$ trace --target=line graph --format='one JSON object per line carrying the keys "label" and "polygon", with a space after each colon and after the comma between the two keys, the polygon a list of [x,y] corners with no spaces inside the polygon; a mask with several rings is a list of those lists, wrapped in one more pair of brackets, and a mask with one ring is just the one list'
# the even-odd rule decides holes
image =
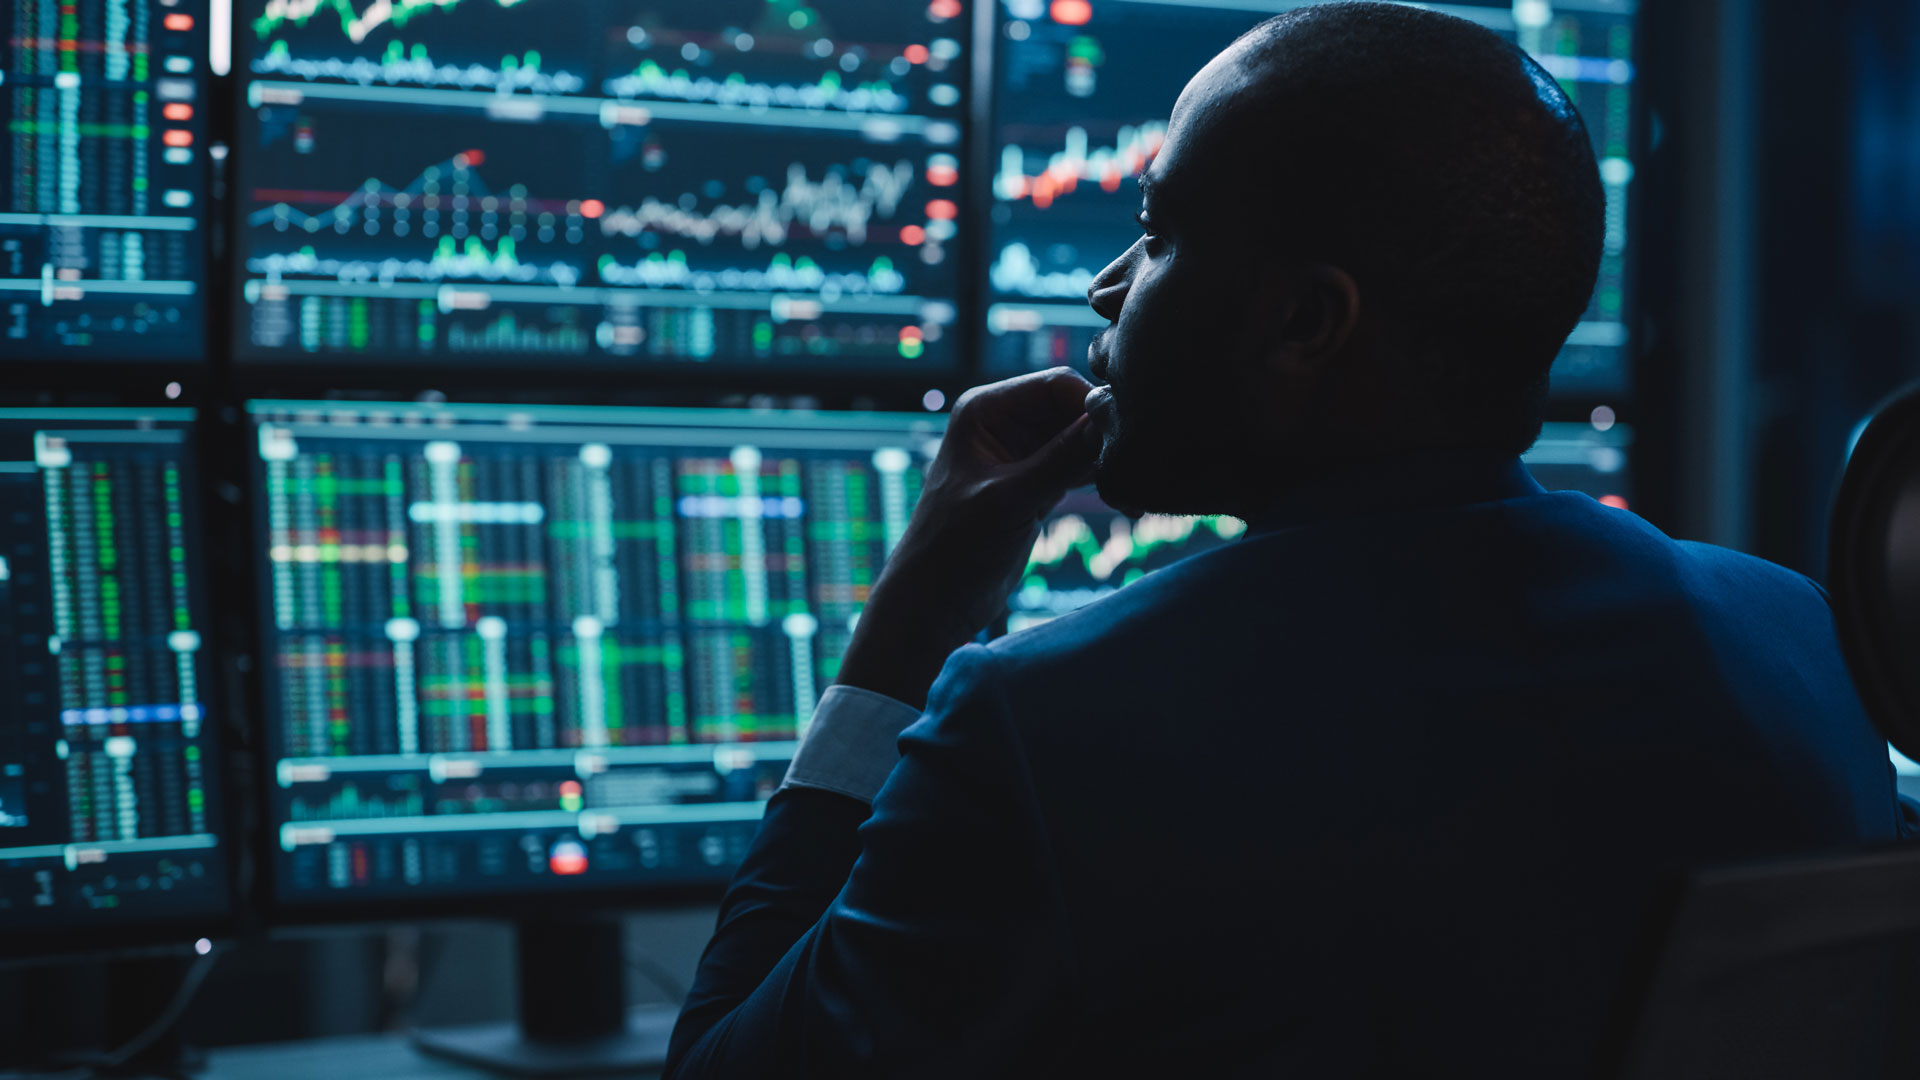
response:
{"label": "line graph", "polygon": [[450,237],[442,237],[430,257],[423,259],[348,259],[321,257],[310,245],[291,253],[275,253],[248,258],[246,269],[274,280],[288,276],[331,278],[344,283],[372,283],[389,284],[398,281],[467,281],[541,283],[568,288],[580,281],[582,268],[560,260],[543,264],[520,261],[514,240],[503,237],[491,251],[479,239],[469,238],[463,247]]}
{"label": "line graph", "polygon": [[1054,619],[1093,602],[1158,569],[1236,537],[1244,531],[1244,523],[1229,517],[1182,517],[1148,514],[1133,522],[1089,499],[1091,506],[1049,518],[1036,541],[1021,585],[1009,598],[1008,630],[1017,631]]}
{"label": "line graph", "polygon": [[[390,24],[396,28],[402,27],[416,15],[429,11],[455,8],[462,0],[375,0],[362,11],[357,11],[350,0],[269,0],[262,13],[250,26],[257,37],[264,40],[287,24],[303,27],[323,10],[337,17],[343,34],[354,44],[361,44],[374,29]],[[525,0],[491,0],[499,8],[511,8]]]}
{"label": "line graph", "polygon": [[1037,209],[1047,209],[1057,196],[1074,192],[1082,182],[1095,183],[1105,192],[1117,192],[1124,179],[1142,174],[1159,150],[1166,136],[1166,124],[1151,122],[1120,127],[1112,145],[1089,149],[1089,134],[1079,125],[1066,130],[1063,149],[1050,155],[1044,168],[1033,176],[1026,173],[1025,153],[1019,145],[1008,145],[1002,149],[1001,164],[993,183],[996,197],[1007,202],[1028,198]]}
{"label": "line graph", "polygon": [[1086,518],[1078,514],[1064,514],[1046,523],[1029,559],[1029,573],[1064,564],[1070,557],[1079,556],[1093,580],[1105,583],[1124,570],[1143,569],[1142,561],[1160,549],[1187,543],[1200,531],[1220,540],[1232,539],[1244,532],[1244,524],[1231,517],[1179,517],[1149,513],[1131,524],[1124,516],[1114,514],[1106,538],[1101,538]]}
{"label": "line graph", "polygon": [[797,226],[818,237],[839,230],[853,245],[866,242],[868,223],[875,217],[892,218],[914,179],[913,163],[903,160],[892,165],[870,164],[857,186],[843,176],[831,171],[819,181],[810,180],[804,164],[792,163],[787,168],[785,185],[778,192],[766,187],[752,203],[721,205],[705,212],[648,196],[637,208],[621,207],[608,211],[601,219],[601,230],[608,235],[635,236],[649,232],[664,232],[707,244],[722,236],[736,237],[747,249],[783,243]]}
{"label": "line graph", "polygon": [[[247,219],[250,225],[300,228],[313,233],[323,227],[357,224],[368,209],[405,208],[430,212],[442,208],[471,207],[493,197],[505,212],[562,213],[577,221],[599,211],[594,200],[531,198],[522,185],[512,185],[503,195],[490,187],[475,167],[486,158],[482,151],[465,151],[424,169],[403,187],[394,187],[373,176],[351,191],[297,191],[282,189],[256,190],[255,199],[271,199],[270,204],[251,212]],[[296,203],[332,203],[318,212],[304,211]]]}
{"label": "line graph", "polygon": [[509,54],[501,58],[499,66],[442,64],[433,60],[424,44],[414,44],[409,48],[398,41],[391,42],[378,60],[365,57],[313,59],[294,57],[285,41],[273,41],[266,55],[250,63],[253,73],[311,81],[332,79],[364,86],[401,84],[544,94],[575,94],[585,89],[586,80],[570,71],[543,71],[540,52],[530,50],[518,56]]}
{"label": "line graph", "polygon": [[828,71],[814,84],[756,82],[737,72],[718,77],[689,75],[684,69],[669,72],[655,61],[647,60],[628,74],[608,79],[603,88],[608,95],[619,99],[658,98],[760,109],[773,107],[854,112],[904,113],[910,106],[909,98],[895,91],[892,82],[882,79],[847,85],[840,72]]}
{"label": "line graph", "polygon": [[809,257],[778,253],[761,269],[729,267],[717,270],[694,269],[688,264],[685,252],[677,249],[667,253],[653,253],[630,265],[610,255],[601,257],[597,268],[602,281],[611,286],[706,291],[794,292],[819,293],[824,300],[847,296],[891,295],[903,292],[907,281],[886,256],[875,258],[864,273],[827,271]]}
{"label": "line graph", "polygon": [[[514,353],[580,356],[595,364],[706,362],[799,370],[933,370],[957,363],[956,306],[965,267],[956,247],[974,211],[960,181],[970,26],[919,5],[868,4],[863,0],[654,0],[589,4],[518,0],[254,0],[236,14],[237,128],[247,147],[236,155],[238,261],[247,361],[341,347],[371,361],[506,363]],[[1064,124],[1036,137],[1059,140]]]}
{"label": "line graph", "polygon": [[989,270],[990,281],[994,289],[1002,293],[1037,298],[1085,298],[1096,273],[1082,265],[1065,270],[1048,271],[1043,269],[1025,243],[1014,241],[1003,247]]}

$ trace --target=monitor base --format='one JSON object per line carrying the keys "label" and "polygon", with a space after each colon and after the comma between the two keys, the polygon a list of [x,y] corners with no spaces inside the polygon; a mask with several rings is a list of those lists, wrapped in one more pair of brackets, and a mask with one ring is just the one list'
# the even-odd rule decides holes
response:
{"label": "monitor base", "polygon": [[660,1069],[665,1064],[669,1037],[678,1011],[672,1006],[648,1006],[629,1010],[624,1031],[573,1040],[539,1040],[526,1038],[518,1024],[511,1022],[416,1030],[411,1035],[415,1047],[420,1052],[510,1076],[537,1077],[592,1075]]}

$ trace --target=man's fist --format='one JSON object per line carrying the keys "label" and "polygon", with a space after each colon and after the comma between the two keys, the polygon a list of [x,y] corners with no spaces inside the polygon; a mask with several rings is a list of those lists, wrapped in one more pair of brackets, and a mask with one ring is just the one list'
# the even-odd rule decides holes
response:
{"label": "man's fist", "polygon": [[947,655],[980,631],[1000,610],[1024,570],[1042,520],[1068,489],[1089,481],[1098,448],[1083,407],[1090,385],[1070,369],[1057,368],[971,389],[957,401],[944,439],[907,527],[868,599],[839,672],[839,683],[875,691],[920,708]]}

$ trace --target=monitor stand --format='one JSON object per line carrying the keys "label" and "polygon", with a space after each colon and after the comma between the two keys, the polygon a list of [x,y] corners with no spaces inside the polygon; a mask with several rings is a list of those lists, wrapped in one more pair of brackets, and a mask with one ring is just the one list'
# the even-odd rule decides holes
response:
{"label": "monitor stand", "polygon": [[419,1051],[508,1075],[540,1077],[627,1072],[661,1068],[678,1007],[658,1006],[629,1010],[625,1002],[625,960],[622,923],[614,918],[580,918],[529,919],[516,923],[517,1021],[414,1031],[412,1040]]}

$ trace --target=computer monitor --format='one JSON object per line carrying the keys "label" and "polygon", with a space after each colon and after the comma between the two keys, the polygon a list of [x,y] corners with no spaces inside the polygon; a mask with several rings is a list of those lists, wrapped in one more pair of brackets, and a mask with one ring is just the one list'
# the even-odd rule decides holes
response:
{"label": "computer monitor", "polygon": [[743,856],[888,553],[901,536],[943,427],[941,416],[729,410],[254,401],[257,552],[262,570],[270,873],[277,918],[284,923],[367,915],[484,913],[519,922],[519,1026],[419,1035],[422,1046],[466,1061],[557,1073],[659,1062],[671,1013],[629,1019],[622,1007],[618,928],[566,918],[572,913],[721,888]]}
{"label": "computer monitor", "polygon": [[[1105,323],[1084,301],[1092,276],[1138,238],[1136,179],[1160,147],[1173,103],[1189,77],[1237,36],[1270,16],[1300,6],[1292,0],[994,0],[992,242],[987,261],[986,364],[992,374],[1009,374],[1061,364],[1085,365],[1089,340]],[[1608,202],[1603,261],[1592,304],[1554,365],[1554,394],[1590,403],[1628,390],[1627,310],[1628,190],[1633,173],[1631,153],[1634,0],[1582,0],[1578,3],[1512,2],[1421,5],[1481,22],[1520,43],[1566,88],[1589,125]]]}
{"label": "computer monitor", "polygon": [[560,11],[543,1],[341,4],[310,0],[246,0],[236,5],[234,57],[242,94],[235,160],[236,355],[243,362],[407,363],[449,369],[565,364],[621,368],[742,368],[774,373],[944,373],[959,364],[960,168],[971,14],[956,0],[619,0]]}
{"label": "computer monitor", "polygon": [[0,155],[0,349],[8,364],[43,362],[180,362],[204,355],[206,76],[208,4],[203,0],[18,0],[0,11],[0,36],[6,43],[0,101],[9,128]]}
{"label": "computer monitor", "polygon": [[724,882],[741,856],[820,693],[831,681],[867,592],[908,517],[942,428],[938,415],[257,401],[247,405],[257,433],[256,548],[263,569],[269,824],[277,843],[271,874],[279,906],[318,919],[357,909],[447,911],[459,907],[551,906],[567,897]]}
{"label": "computer monitor", "polygon": [[[1091,488],[1070,492],[1044,522],[1025,573],[1009,599],[1006,629],[1009,633],[1040,624],[1094,602],[1149,573],[1239,537],[1246,524],[1230,517],[1182,517],[1149,513],[1133,520],[1106,505]],[[1632,431],[1604,416],[1586,423],[1545,423],[1541,436],[1522,458],[1532,475],[1548,490],[1577,490],[1614,507],[1629,509],[1632,493],[1626,466]]]}
{"label": "computer monitor", "polygon": [[121,945],[186,944],[218,928],[230,911],[218,729],[207,704],[211,677],[202,647],[206,628],[191,409],[0,409],[0,695],[9,717],[0,727],[0,956]]}

